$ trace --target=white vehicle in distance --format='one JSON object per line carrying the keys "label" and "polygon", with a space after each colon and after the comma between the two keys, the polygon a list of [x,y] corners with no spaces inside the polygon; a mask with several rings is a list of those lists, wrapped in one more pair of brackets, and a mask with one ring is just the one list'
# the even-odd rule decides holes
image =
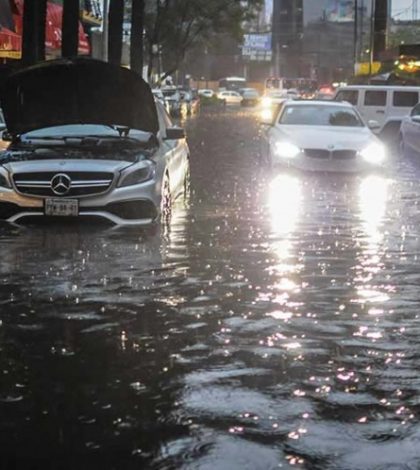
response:
{"label": "white vehicle in distance", "polygon": [[243,98],[238,92],[234,91],[223,91],[219,93],[218,93],[217,97],[223,104],[228,105],[239,105],[243,102]]}
{"label": "white vehicle in distance", "polygon": [[409,116],[404,117],[401,124],[399,138],[399,144],[400,148],[401,156],[415,156],[418,158],[420,155],[420,104],[417,104],[411,111]]}
{"label": "white vehicle in distance", "polygon": [[384,140],[388,142],[397,141],[401,123],[404,117],[408,116],[411,110],[416,104],[420,102],[420,87],[402,86],[360,85],[352,85],[338,88],[334,101],[347,101],[355,106],[366,122],[373,120],[377,121],[379,125],[375,132]]}
{"label": "white vehicle in distance", "polygon": [[203,97],[205,98],[209,98],[209,99],[214,97],[215,96],[215,92],[211,89],[199,89],[198,91],[198,95]]}
{"label": "white vehicle in distance", "polygon": [[299,96],[296,90],[273,90],[268,92],[261,98],[261,106],[264,108],[270,108],[283,102],[288,99],[297,99]]}
{"label": "white vehicle in distance", "polygon": [[[276,166],[284,166],[309,171],[334,172],[363,172],[382,168],[387,158],[384,146],[365,124],[356,110],[349,103],[341,103],[317,101],[294,101],[288,100],[279,106],[279,110],[272,121],[262,121],[269,126],[263,134],[264,156],[269,165]],[[371,121],[370,126],[378,124]]]}

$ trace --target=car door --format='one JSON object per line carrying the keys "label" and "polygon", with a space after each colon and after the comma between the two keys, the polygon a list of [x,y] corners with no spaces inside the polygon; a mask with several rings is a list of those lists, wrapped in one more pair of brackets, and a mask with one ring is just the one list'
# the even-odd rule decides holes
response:
{"label": "car door", "polygon": [[174,127],[171,118],[163,107],[157,102],[158,114],[161,136],[162,138],[164,167],[162,177],[167,173],[169,177],[169,182],[171,194],[175,199],[182,189],[184,184],[186,173],[188,169],[188,147],[185,139],[169,139],[166,137],[167,129]]}
{"label": "car door", "polygon": [[409,115],[413,107],[419,103],[419,92],[414,90],[403,90],[393,90],[391,99],[392,105],[388,118],[392,118],[394,117],[399,118]]}
{"label": "car door", "polygon": [[380,128],[382,128],[385,122],[386,117],[387,101],[387,90],[365,89],[363,99],[363,103],[360,111],[366,123],[371,120],[379,122]]}

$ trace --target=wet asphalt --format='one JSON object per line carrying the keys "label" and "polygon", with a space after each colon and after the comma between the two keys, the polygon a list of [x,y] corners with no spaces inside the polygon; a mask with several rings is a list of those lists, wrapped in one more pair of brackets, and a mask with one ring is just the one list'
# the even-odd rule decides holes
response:
{"label": "wet asphalt", "polygon": [[315,175],[268,171],[261,165],[258,121],[255,109],[208,108],[185,122],[191,149],[191,199],[177,202],[170,223],[145,230],[66,225],[27,227],[0,225],[0,469],[191,469],[204,470],[335,469],[339,470],[420,469],[420,237],[420,164],[392,155],[387,174],[359,176]]}

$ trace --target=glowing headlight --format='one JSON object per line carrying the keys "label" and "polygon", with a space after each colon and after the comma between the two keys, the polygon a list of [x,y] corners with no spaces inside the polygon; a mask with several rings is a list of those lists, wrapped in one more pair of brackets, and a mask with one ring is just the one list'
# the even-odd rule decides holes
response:
{"label": "glowing headlight", "polygon": [[374,142],[370,144],[359,153],[364,159],[367,163],[379,165],[386,159],[386,154],[384,146],[379,143]]}
{"label": "glowing headlight", "polygon": [[154,171],[154,166],[152,162],[147,162],[147,164],[135,170],[132,170],[121,175],[120,180],[117,187],[124,187],[142,183],[153,178],[155,170]]}
{"label": "glowing headlight", "polygon": [[272,101],[271,98],[267,97],[263,97],[261,100],[261,103],[262,107],[267,108],[271,106],[272,105]]}
{"label": "glowing headlight", "polygon": [[279,156],[280,157],[287,159],[291,159],[295,157],[300,153],[300,149],[295,145],[291,143],[287,142],[277,142],[275,145],[275,154]]}

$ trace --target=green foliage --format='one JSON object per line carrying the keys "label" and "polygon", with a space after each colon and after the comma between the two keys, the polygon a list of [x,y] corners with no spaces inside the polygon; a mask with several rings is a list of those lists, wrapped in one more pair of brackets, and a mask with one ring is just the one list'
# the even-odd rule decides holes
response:
{"label": "green foliage", "polygon": [[239,40],[242,36],[244,24],[252,20],[261,8],[263,0],[148,0],[146,4],[146,19],[145,26],[149,57],[149,67],[158,61],[156,56],[160,54],[163,58],[164,72],[168,75],[176,71],[188,50],[195,47],[203,45],[210,46],[220,34],[227,34]]}

